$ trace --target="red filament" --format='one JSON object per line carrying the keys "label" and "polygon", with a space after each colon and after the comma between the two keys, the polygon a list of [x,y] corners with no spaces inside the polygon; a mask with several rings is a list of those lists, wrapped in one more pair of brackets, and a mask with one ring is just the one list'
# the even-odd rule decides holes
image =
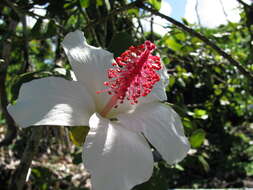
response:
{"label": "red filament", "polygon": [[116,62],[111,65],[114,67],[107,70],[109,80],[103,83],[109,88],[98,92],[97,93],[107,92],[115,97],[113,98],[117,100],[114,105],[117,106],[117,101],[121,103],[126,99],[130,101],[132,105],[138,103],[138,98],[146,96],[150,93],[156,82],[160,80],[159,74],[155,71],[161,69],[161,65],[160,58],[151,54],[155,48],[156,48],[154,44],[147,40],[145,43],[136,47],[132,46],[120,56],[115,59]]}

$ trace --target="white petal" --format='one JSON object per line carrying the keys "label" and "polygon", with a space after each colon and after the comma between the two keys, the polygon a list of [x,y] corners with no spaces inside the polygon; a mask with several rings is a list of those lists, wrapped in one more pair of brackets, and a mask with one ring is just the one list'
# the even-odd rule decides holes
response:
{"label": "white petal", "polygon": [[145,182],[151,177],[153,169],[153,157],[149,146],[144,137],[125,128],[124,128],[119,124],[100,117],[96,112],[90,119],[90,126],[91,128],[84,145],[83,157],[85,166],[91,173],[91,182],[94,190],[129,190],[136,185]]}
{"label": "white petal", "polygon": [[111,63],[114,62],[113,58],[113,54],[105,50],[91,46],[87,43],[85,38],[83,32],[77,30],[77,31],[69,33],[64,39],[62,43],[63,47],[78,81],[84,84],[94,98],[96,103],[97,110],[100,111],[109,99],[111,97],[106,93],[102,93],[98,94],[95,92],[105,89],[104,82],[108,80],[107,75],[107,69],[111,67]]}
{"label": "white petal", "polygon": [[187,138],[185,137],[183,127],[180,118],[174,110],[167,105],[160,103],[150,103],[146,104],[143,104],[130,114],[124,114],[118,115],[119,122],[121,123],[129,129],[136,131],[143,132],[145,136],[148,140],[160,153],[165,160],[170,164],[178,162],[182,160],[186,155],[190,147]]}
{"label": "white petal", "polygon": [[94,105],[92,97],[88,93],[83,86],[73,81],[69,81],[62,78],[56,77],[49,77],[31,81],[31,82],[23,84],[20,90],[19,97],[15,105],[9,105],[8,110],[17,123],[22,127],[27,127],[33,125],[54,125],[73,126],[88,125],[89,118],[94,112]]}
{"label": "white petal", "polygon": [[161,78],[162,83],[164,88],[166,88],[166,87],[169,83],[169,76],[165,65],[162,63],[162,69],[158,71]]}

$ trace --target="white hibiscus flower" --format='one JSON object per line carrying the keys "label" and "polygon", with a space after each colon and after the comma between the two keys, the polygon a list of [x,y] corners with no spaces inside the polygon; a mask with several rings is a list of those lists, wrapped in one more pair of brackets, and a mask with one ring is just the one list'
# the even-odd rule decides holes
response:
{"label": "white hibiscus flower", "polygon": [[[148,142],[152,144],[160,153],[165,161],[170,164],[177,163],[185,157],[190,147],[184,132],[180,118],[172,108],[160,102],[166,100],[165,85],[167,78],[165,68],[158,72],[161,66],[159,58],[151,54],[154,48],[154,44],[147,42],[141,46],[129,48],[121,57],[116,59],[116,64],[111,53],[102,49],[88,45],[82,31],[75,31],[67,35],[62,44],[77,79],[75,82],[56,77],[51,77],[39,79],[23,84],[20,90],[19,97],[15,105],[9,105],[8,110],[20,127],[39,125],[80,126],[89,126],[90,130],[83,145],[83,162],[91,175],[92,189],[97,190],[130,190],[136,185],[145,182],[151,177],[153,169],[153,156]],[[109,68],[114,65],[113,69]]]}

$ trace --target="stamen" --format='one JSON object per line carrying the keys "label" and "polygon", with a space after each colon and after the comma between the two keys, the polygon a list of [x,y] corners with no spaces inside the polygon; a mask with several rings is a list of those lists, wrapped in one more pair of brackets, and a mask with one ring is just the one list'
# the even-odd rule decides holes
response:
{"label": "stamen", "polygon": [[161,65],[160,58],[151,54],[155,48],[156,48],[154,44],[149,41],[144,42],[146,43],[136,47],[132,46],[120,56],[115,59],[116,63],[112,63],[113,68],[108,69],[107,73],[108,75],[109,81],[104,82],[104,85],[108,87],[108,89],[103,90],[96,92],[99,93],[107,92],[113,95],[109,102],[107,103],[101,114],[104,117],[113,107],[118,106],[118,102],[123,103],[125,99],[129,100],[133,104],[138,103],[138,98],[147,96],[151,91],[156,82],[160,81],[160,76],[155,71],[161,69]]}

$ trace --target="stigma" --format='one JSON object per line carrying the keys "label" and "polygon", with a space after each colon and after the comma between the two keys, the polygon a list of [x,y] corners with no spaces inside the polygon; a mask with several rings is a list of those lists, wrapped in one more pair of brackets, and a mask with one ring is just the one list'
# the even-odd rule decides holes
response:
{"label": "stigma", "polygon": [[107,69],[108,81],[103,82],[107,89],[96,92],[101,93],[106,92],[113,96],[106,105],[104,109],[101,113],[102,117],[109,112],[112,107],[117,107],[119,103],[122,103],[127,100],[132,104],[137,104],[140,97],[144,97],[148,95],[152,90],[155,84],[160,80],[160,76],[156,71],[161,69],[161,62],[159,57],[151,54],[157,46],[149,41],[145,41],[145,43],[136,47],[134,46],[129,47],[121,56],[116,58],[114,63],[112,63],[113,68]]}

